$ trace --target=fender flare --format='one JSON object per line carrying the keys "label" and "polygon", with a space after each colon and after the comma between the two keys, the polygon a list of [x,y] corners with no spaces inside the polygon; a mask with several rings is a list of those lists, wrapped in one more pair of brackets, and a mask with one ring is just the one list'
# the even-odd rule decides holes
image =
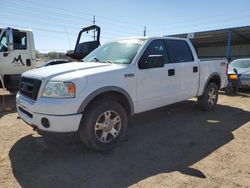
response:
{"label": "fender flare", "polygon": [[78,110],[78,114],[79,113],[85,112],[84,111],[90,102],[97,96],[103,93],[110,92],[116,92],[121,94],[128,100],[130,109],[130,115],[133,115],[134,113],[134,106],[133,101],[129,94],[123,89],[119,87],[113,86],[107,86],[98,89],[94,91],[85,98],[81,104]]}
{"label": "fender flare", "polygon": [[[215,76],[219,78],[220,87],[219,85],[220,88],[221,84],[221,78],[218,72],[215,72],[211,74],[208,78],[203,89],[202,94],[203,95],[204,94],[207,87],[211,79],[211,78]],[[220,89],[219,87],[218,89]]]}

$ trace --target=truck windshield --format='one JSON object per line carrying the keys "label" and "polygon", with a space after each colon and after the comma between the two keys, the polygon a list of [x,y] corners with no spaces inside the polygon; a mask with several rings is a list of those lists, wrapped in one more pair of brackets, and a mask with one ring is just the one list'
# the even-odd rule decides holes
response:
{"label": "truck windshield", "polygon": [[240,59],[232,61],[229,65],[229,67],[236,68],[250,68],[250,59]]}
{"label": "truck windshield", "polygon": [[130,64],[144,41],[144,39],[125,39],[117,41],[108,43],[98,48],[92,52],[83,59],[84,62],[106,62],[111,63],[126,64]]}
{"label": "truck windshield", "polygon": [[7,47],[6,38],[6,34],[5,31],[1,37],[0,35],[0,52],[6,52],[8,50]]}

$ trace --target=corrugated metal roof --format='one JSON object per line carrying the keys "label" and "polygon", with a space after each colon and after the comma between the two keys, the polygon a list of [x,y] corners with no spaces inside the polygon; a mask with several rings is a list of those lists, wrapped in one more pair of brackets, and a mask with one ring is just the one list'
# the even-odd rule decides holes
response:
{"label": "corrugated metal roof", "polygon": [[[195,47],[200,47],[219,46],[223,46],[227,45],[229,32],[230,32],[231,38],[231,45],[248,44],[250,44],[250,26],[241,26],[243,27],[239,27],[220,29],[207,31],[195,32],[194,34],[194,38],[190,39]],[[181,34],[169,35],[172,37],[179,37],[186,38],[188,34],[189,33],[183,33],[185,34]]]}

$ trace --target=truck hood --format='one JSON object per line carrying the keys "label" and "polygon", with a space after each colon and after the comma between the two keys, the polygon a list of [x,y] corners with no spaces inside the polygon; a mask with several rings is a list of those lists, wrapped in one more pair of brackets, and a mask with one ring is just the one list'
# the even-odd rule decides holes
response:
{"label": "truck hood", "polygon": [[[250,68],[236,68],[237,71],[239,75],[244,74],[250,74]],[[234,70],[233,72],[233,67],[229,67],[228,70],[228,74],[235,74]]]}
{"label": "truck hood", "polygon": [[[22,76],[25,77],[29,77],[41,80],[44,80],[51,79],[58,76],[65,74],[72,73],[76,72],[76,74],[73,74],[79,77],[80,76],[78,75],[83,76],[90,70],[97,69],[101,69],[105,67],[109,67],[116,66],[113,64],[106,63],[88,62],[71,62],[73,63],[62,64],[44,67],[31,70],[23,73]],[[80,71],[80,75],[79,73]]]}

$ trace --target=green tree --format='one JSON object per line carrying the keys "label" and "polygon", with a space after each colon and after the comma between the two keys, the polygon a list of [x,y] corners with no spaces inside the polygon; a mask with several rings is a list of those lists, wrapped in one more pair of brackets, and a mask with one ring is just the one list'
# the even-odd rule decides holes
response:
{"label": "green tree", "polygon": [[40,52],[37,50],[35,50],[35,55],[38,60],[40,57]]}
{"label": "green tree", "polygon": [[55,52],[49,52],[48,55],[50,59],[58,59],[59,57],[59,53]]}

